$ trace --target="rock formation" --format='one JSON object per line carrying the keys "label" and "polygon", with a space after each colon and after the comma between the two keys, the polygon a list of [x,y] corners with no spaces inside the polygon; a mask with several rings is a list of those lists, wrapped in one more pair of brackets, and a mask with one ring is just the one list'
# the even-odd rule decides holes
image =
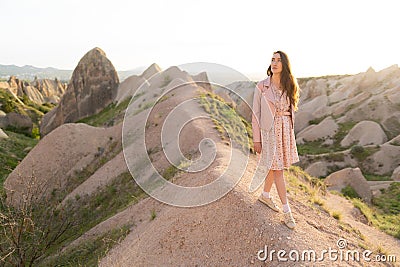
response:
{"label": "rock formation", "polygon": [[0,128],[3,128],[12,127],[29,134],[32,132],[33,124],[32,119],[28,116],[13,112],[9,112],[11,113],[8,113],[4,116],[0,116]]}
{"label": "rock formation", "polygon": [[316,125],[312,125],[306,128],[298,134],[297,140],[296,138],[297,143],[301,144],[307,141],[315,141],[320,139],[325,140],[326,138],[330,138],[334,136],[338,129],[338,125],[332,117],[328,117]]}
{"label": "rock formation", "polygon": [[315,177],[324,177],[327,175],[328,171],[327,167],[327,163],[320,161],[316,162],[315,162],[306,168],[305,171],[311,175]]}
{"label": "rock formation", "polygon": [[378,123],[371,121],[361,121],[353,127],[341,142],[341,146],[345,147],[354,144],[365,146],[366,145],[378,145],[382,144],[387,141],[386,135]]}
{"label": "rock formation", "polygon": [[340,190],[346,186],[351,186],[364,201],[370,202],[372,197],[371,191],[367,181],[361,172],[360,168],[348,168],[335,172],[330,175],[325,179],[325,183],[327,184],[328,188],[340,191]]}
{"label": "rock formation", "polygon": [[25,95],[30,100],[38,104],[50,103],[57,104],[64,93],[66,89],[66,84],[63,83],[56,79],[55,80],[45,79],[35,79],[33,82],[23,81],[14,76],[10,76],[9,81],[0,83],[0,88],[5,89],[9,91],[16,96],[22,99]]}
{"label": "rock formation", "polygon": [[96,114],[110,104],[114,99],[116,95],[119,82],[117,74],[112,64],[107,58],[104,52],[99,48],[95,48],[85,54],[79,62],[74,71],[65,93],[62,98],[58,106],[53,110],[45,115],[40,126],[40,131],[42,135],[46,135],[52,130],[65,123],[74,122],[82,118]]}
{"label": "rock formation", "polygon": [[6,133],[0,128],[0,139],[7,139],[8,137]]}
{"label": "rock formation", "polygon": [[115,102],[120,103],[129,97],[132,97],[138,88],[143,84],[151,77],[161,71],[160,67],[156,64],[155,63],[150,66],[140,75],[133,75],[127,78],[119,85],[117,94],[114,100]]}
{"label": "rock formation", "polygon": [[392,177],[391,175],[391,179],[395,181],[399,181],[400,183],[400,166],[398,166],[393,172]]}
{"label": "rock formation", "polygon": [[[331,76],[299,79],[299,84],[301,89],[299,109],[296,114],[295,131],[298,144],[308,146],[307,141],[323,140],[322,146],[327,149],[325,155],[316,155],[312,152],[301,159],[302,167],[307,168],[312,164],[321,160],[317,157],[321,157],[329,163],[330,169],[339,169],[345,166],[360,167],[362,171],[379,175],[390,176],[400,162],[400,139],[395,139],[400,133],[400,69],[396,64],[390,67],[377,72],[371,68],[365,72],[354,75]],[[353,145],[364,146],[363,154],[358,157],[353,157],[347,148]],[[321,121],[318,125],[314,124]]]}

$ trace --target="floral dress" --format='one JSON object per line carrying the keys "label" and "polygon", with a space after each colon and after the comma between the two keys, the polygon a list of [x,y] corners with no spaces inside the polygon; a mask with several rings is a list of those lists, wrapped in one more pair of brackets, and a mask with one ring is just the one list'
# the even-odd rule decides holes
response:
{"label": "floral dress", "polygon": [[261,154],[260,165],[267,169],[276,170],[282,170],[289,167],[294,163],[298,162],[299,160],[294,132],[291,121],[291,117],[287,115],[290,110],[290,103],[284,92],[283,96],[281,91],[271,84],[271,88],[274,93],[276,113],[274,120],[274,126],[268,131],[261,129],[262,149]]}

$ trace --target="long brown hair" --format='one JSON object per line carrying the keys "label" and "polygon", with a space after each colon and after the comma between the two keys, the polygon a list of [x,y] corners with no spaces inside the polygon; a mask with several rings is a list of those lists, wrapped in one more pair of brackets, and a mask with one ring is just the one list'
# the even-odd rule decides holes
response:
{"label": "long brown hair", "polygon": [[[297,106],[299,99],[299,93],[300,89],[297,82],[296,78],[293,75],[291,69],[291,65],[288,57],[287,54],[281,51],[277,51],[272,54],[274,54],[279,53],[281,58],[282,66],[282,70],[280,78],[280,80],[283,90],[289,98],[290,102],[293,106],[295,111],[297,110]],[[273,74],[271,70],[271,65],[270,65],[267,71],[267,75],[272,77]]]}

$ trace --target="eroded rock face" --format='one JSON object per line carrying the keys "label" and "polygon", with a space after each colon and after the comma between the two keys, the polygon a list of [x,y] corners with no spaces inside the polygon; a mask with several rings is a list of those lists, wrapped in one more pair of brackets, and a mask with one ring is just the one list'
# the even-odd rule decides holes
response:
{"label": "eroded rock face", "polygon": [[388,140],[385,133],[382,129],[378,123],[371,121],[361,121],[354,126],[341,142],[341,146],[345,147],[353,144],[362,145],[362,146],[367,145],[378,145],[382,144]]}
{"label": "eroded rock face", "polygon": [[332,117],[328,117],[316,125],[312,125],[306,128],[302,131],[298,133],[298,137],[296,140],[298,144],[301,144],[307,141],[315,141],[321,139],[325,140],[326,139],[334,136],[338,129],[338,125]]}
{"label": "eroded rock face", "polygon": [[112,102],[116,95],[119,82],[117,73],[113,65],[107,58],[104,52],[99,48],[95,48],[85,54],[79,62],[73,73],[65,93],[62,98],[59,104],[54,112],[50,112],[44,116],[40,129],[41,134],[45,135],[62,124],[66,123],[75,122],[83,118],[96,114]]}
{"label": "eroded rock face", "polygon": [[327,164],[326,162],[319,161],[310,165],[305,171],[311,175],[315,177],[324,177],[327,175],[328,171]]}
{"label": "eroded rock face", "polygon": [[63,83],[57,79],[52,80],[50,79],[35,79],[33,82],[23,81],[14,76],[10,76],[9,80],[6,82],[1,82],[0,88],[7,89],[16,96],[22,99],[25,96],[32,101],[38,104],[49,103],[57,104],[64,93],[66,89],[66,83]]}
{"label": "eroded rock face", "polygon": [[398,166],[393,172],[391,178],[392,180],[396,181],[400,181],[400,166]]}
{"label": "eroded rock face", "polygon": [[[61,83],[58,79],[53,80],[45,79],[35,79],[31,84],[33,85],[24,89],[25,94],[32,100],[38,103],[51,103],[56,104],[58,103],[65,92],[66,88],[66,84]],[[38,92],[42,98],[42,102],[39,101],[39,99],[34,98],[34,96],[36,92]],[[31,88],[32,86],[34,89],[33,91]]]}
{"label": "eroded rock face", "polygon": [[339,191],[346,186],[351,186],[364,201],[370,202],[372,197],[372,193],[369,185],[367,181],[359,168],[346,168],[339,171],[333,173],[326,178],[325,182],[330,189],[339,190]]}
{"label": "eroded rock face", "polygon": [[3,116],[0,115],[0,127],[3,128],[12,127],[23,131],[24,132],[28,133],[28,134],[32,132],[33,124],[32,120],[29,116],[20,114],[15,112],[10,112]]}
{"label": "eroded rock face", "polygon": [[390,175],[400,164],[400,146],[396,145],[391,145],[390,143],[386,143],[381,145],[378,151],[369,157],[370,161],[365,168],[369,172],[381,175]]}

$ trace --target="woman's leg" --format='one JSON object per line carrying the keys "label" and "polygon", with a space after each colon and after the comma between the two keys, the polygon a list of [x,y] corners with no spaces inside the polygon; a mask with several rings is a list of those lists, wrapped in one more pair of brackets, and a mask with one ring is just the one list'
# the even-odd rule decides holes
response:
{"label": "woman's leg", "polygon": [[275,171],[275,182],[279,196],[283,205],[284,221],[287,226],[291,229],[293,229],[294,228],[296,224],[291,212],[289,205],[287,200],[286,187],[283,174],[283,170],[278,170],[280,171]]}
{"label": "woman's leg", "polygon": [[283,170],[276,170],[274,171],[275,177],[274,175],[275,180],[275,184],[278,192],[278,194],[283,205],[286,205],[287,203],[286,187],[283,174]]}
{"label": "woman's leg", "polygon": [[276,204],[273,200],[273,199],[270,195],[270,191],[273,183],[274,181],[274,171],[270,169],[265,180],[264,189],[264,190],[259,198],[260,201],[265,204],[272,209],[277,212],[281,211],[280,210]]}
{"label": "woman's leg", "polygon": [[274,181],[274,172],[273,170],[269,170],[269,171],[266,178],[264,185],[264,192],[270,193],[270,191],[272,187],[272,185]]}

